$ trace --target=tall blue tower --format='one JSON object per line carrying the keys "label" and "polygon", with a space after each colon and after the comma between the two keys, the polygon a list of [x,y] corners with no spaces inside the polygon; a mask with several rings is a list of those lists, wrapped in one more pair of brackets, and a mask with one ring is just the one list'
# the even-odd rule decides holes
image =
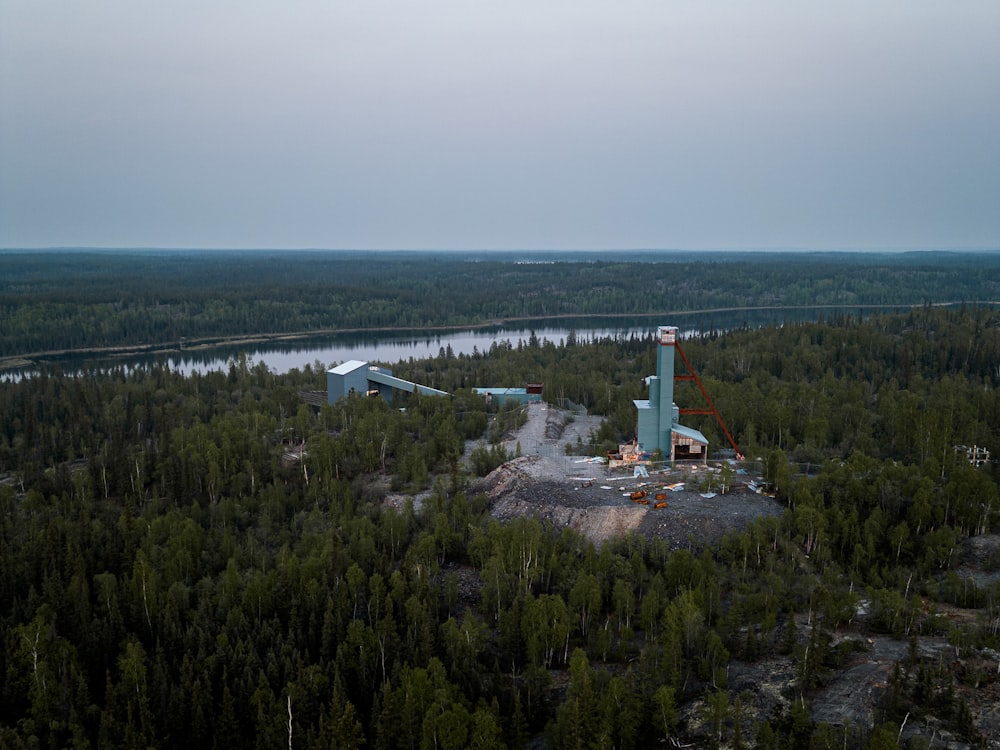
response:
{"label": "tall blue tower", "polygon": [[[671,326],[660,326],[657,330],[657,374],[646,379],[649,389],[649,399],[633,401],[637,411],[636,443],[641,452],[652,453],[659,449],[663,456],[672,460],[707,460],[708,441],[700,431],[680,424],[679,419],[681,414],[713,415],[732,446],[737,459],[742,459],[742,454],[683,351],[678,339],[678,328]],[[679,409],[673,402],[675,380],[686,380],[695,382],[708,408],[691,408]],[[679,355],[688,374],[675,375],[675,353]]]}
{"label": "tall blue tower", "polygon": [[649,399],[633,401],[638,411],[637,434],[637,441],[641,450],[651,453],[658,449],[668,458],[671,454],[672,432],[677,420],[677,414],[673,405],[675,354],[678,329],[673,326],[660,326],[657,330],[657,374],[648,378]]}
{"label": "tall blue tower", "polygon": [[673,407],[674,399],[674,391],[675,353],[678,328],[670,326],[660,326],[657,330],[657,375],[659,379],[658,411],[658,445],[665,455],[669,456],[672,441],[671,434],[673,425],[676,421]]}

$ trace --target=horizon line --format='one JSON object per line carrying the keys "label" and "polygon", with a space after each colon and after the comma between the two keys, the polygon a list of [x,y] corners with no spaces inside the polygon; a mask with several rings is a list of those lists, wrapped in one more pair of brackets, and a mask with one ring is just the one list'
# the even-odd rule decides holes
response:
{"label": "horizon line", "polygon": [[92,245],[53,245],[49,246],[10,246],[0,247],[0,253],[24,251],[34,252],[98,251],[181,252],[303,252],[356,253],[360,252],[389,253],[651,253],[731,253],[748,252],[771,253],[874,253],[943,252],[1000,252],[1000,246],[890,246],[863,248],[851,247],[746,246],[697,248],[689,247],[616,247],[594,248],[513,248],[493,247],[447,248],[423,247],[348,247],[284,246],[280,247],[228,246],[164,246]]}

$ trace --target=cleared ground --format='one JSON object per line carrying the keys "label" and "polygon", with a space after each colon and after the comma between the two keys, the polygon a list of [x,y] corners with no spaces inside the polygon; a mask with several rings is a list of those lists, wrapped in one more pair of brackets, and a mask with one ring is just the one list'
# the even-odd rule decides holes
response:
{"label": "cleared ground", "polygon": [[[566,455],[566,447],[589,442],[590,434],[600,425],[601,417],[573,416],[540,402],[527,407],[527,422],[503,444],[513,454],[519,445],[522,456],[502,466],[483,480],[480,488],[491,497],[491,514],[502,521],[518,516],[535,516],[561,527],[572,527],[596,542],[633,532],[668,540],[672,548],[694,548],[719,540],[725,533],[741,529],[760,516],[780,514],[784,507],[772,499],[747,491],[745,483],[747,476],[738,477],[734,487],[724,494],[719,493],[718,478],[705,467],[694,466],[653,474],[648,478],[633,478],[631,472],[609,470],[604,464],[582,463],[582,456]],[[628,495],[639,488],[646,491],[651,502],[660,491],[666,494],[667,508],[632,503]],[[673,492],[665,487],[683,480],[691,490]],[[715,497],[705,497],[696,489],[712,484]]]}

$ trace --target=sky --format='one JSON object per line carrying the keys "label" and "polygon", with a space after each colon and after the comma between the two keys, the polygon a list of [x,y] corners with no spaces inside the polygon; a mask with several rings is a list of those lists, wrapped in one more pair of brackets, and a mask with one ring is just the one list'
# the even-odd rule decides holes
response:
{"label": "sky", "polygon": [[518,0],[224,0],[147,3],[122,0],[0,0],[0,248],[75,246],[116,247],[401,249],[835,249],[1000,248],[1000,3],[996,0]]}

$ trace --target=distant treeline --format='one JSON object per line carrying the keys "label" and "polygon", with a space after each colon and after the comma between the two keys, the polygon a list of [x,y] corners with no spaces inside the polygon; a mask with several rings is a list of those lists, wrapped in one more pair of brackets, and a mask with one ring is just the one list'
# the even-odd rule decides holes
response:
{"label": "distant treeline", "polygon": [[1000,299],[1000,256],[984,253],[655,253],[625,252],[555,254],[355,252],[7,251],[0,253],[0,358],[64,349],[169,345],[206,338],[386,327],[417,329],[432,326],[466,326],[504,319],[555,316],[637,315],[706,309],[831,305],[852,308]]}

